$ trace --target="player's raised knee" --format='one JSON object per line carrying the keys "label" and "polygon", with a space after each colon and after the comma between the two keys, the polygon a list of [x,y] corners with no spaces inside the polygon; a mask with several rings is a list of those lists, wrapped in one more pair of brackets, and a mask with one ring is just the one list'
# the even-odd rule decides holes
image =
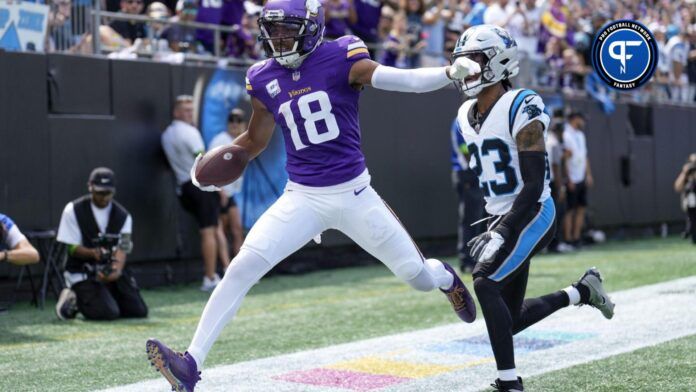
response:
{"label": "player's raised knee", "polygon": [[478,297],[495,294],[496,289],[496,284],[491,280],[487,278],[482,277],[478,277],[474,279],[474,289]]}

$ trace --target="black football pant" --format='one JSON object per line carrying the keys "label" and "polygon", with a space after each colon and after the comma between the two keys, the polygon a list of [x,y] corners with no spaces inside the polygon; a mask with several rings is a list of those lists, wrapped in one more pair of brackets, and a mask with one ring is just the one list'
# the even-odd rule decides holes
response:
{"label": "black football pant", "polygon": [[74,284],[71,288],[76,293],[78,309],[86,319],[97,320],[112,320],[120,317],[129,318],[142,318],[147,317],[148,311],[147,306],[141,296],[135,280],[127,270],[124,270],[121,277],[114,282],[104,283],[92,278]]}
{"label": "black football pant", "polygon": [[478,263],[473,271],[475,289],[486,323],[488,333],[498,370],[506,370],[515,368],[513,340],[513,335],[523,330],[569,304],[569,300],[566,292],[560,291],[536,298],[524,299],[525,295],[531,257],[549,244],[555,233],[555,210],[552,197],[543,203],[539,203],[519,228],[513,228],[510,239],[500,249],[494,260],[486,263]]}

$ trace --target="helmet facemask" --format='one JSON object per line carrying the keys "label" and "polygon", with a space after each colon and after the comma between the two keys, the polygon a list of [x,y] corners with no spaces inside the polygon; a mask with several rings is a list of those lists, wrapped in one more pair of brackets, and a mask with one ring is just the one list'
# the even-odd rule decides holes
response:
{"label": "helmet facemask", "polygon": [[270,11],[258,20],[260,31],[259,41],[261,41],[267,57],[275,59],[278,63],[286,67],[292,68],[296,68],[300,66],[305,57],[315,49],[321,41],[321,39],[317,40],[316,44],[310,48],[305,48],[306,39],[323,33],[319,28],[316,22],[309,19],[297,17],[286,17],[282,15],[275,16]]}
{"label": "helmet facemask", "polygon": [[486,53],[487,49],[482,50],[475,50],[457,53],[452,55],[451,61],[453,64],[457,57],[465,57],[479,64],[481,71],[477,78],[468,77],[463,80],[459,80],[455,81],[455,85],[461,93],[465,94],[468,97],[474,97],[480,93],[483,88],[494,83],[489,78],[492,74],[489,65],[490,61],[488,56]]}

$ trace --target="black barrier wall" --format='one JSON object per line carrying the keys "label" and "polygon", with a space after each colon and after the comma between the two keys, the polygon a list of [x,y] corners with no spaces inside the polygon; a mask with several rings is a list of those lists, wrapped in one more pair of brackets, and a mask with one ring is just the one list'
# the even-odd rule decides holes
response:
{"label": "black barrier wall", "polygon": [[[57,227],[64,204],[86,192],[87,175],[93,167],[102,165],[112,167],[117,174],[118,192],[116,197],[133,214],[135,250],[131,260],[198,258],[196,228],[190,217],[181,210],[174,194],[174,180],[160,146],[160,135],[171,120],[171,100],[178,94],[191,94],[198,77],[212,74],[212,68],[163,64],[148,62],[96,59],[73,56],[3,53],[0,59],[0,210],[14,218],[23,229],[33,229]],[[450,177],[449,127],[461,100],[454,88],[424,95],[388,93],[367,88],[360,105],[364,148],[374,187],[393,208],[416,239],[450,237],[456,234],[456,200]],[[696,134],[690,124],[696,123],[696,110],[668,106],[652,107],[652,134],[637,134],[629,119],[630,106],[619,104],[613,116],[605,116],[593,101],[575,99],[567,103],[588,113],[587,141],[597,186],[589,193],[593,223],[602,226],[639,225],[682,221],[672,184],[688,153],[696,150]],[[325,245],[345,243],[345,238],[329,233]]]}

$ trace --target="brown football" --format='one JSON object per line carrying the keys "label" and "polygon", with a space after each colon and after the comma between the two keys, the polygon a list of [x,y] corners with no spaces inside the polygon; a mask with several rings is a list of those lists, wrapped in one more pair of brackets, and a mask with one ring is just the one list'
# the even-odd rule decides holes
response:
{"label": "brown football", "polygon": [[243,173],[249,161],[249,153],[242,147],[232,144],[231,145],[221,146],[206,152],[200,160],[196,168],[196,178],[202,186],[214,185],[220,187],[228,184],[239,178]]}

